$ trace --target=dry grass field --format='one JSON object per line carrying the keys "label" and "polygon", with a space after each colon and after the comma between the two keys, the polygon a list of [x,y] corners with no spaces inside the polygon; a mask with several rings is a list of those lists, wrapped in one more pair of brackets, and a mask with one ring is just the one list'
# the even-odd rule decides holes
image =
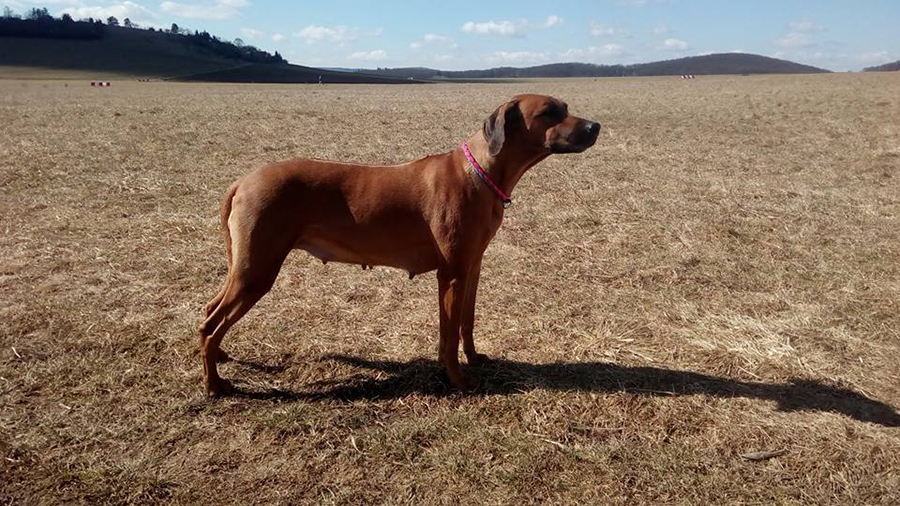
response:
{"label": "dry grass field", "polygon": [[[900,74],[575,80],[490,84],[400,86],[220,85],[115,82],[110,89],[92,89],[83,82],[0,80],[0,503],[491,504],[898,504],[900,493]],[[236,360],[219,368],[242,392],[219,401],[205,398],[195,334],[204,305],[225,278],[225,257],[217,216],[220,196],[237,176],[266,162],[295,156],[366,162],[397,162],[453,149],[500,103],[518,92],[544,92],[565,99],[574,113],[603,123],[598,145],[582,155],[552,157],[523,177],[500,232],[486,253],[477,308],[475,343],[498,362],[468,370],[481,384],[473,394],[454,393],[436,363],[438,326],[436,282],[432,274],[409,280],[403,271],[319,262],[301,251],[290,256],[274,289],[226,337],[223,346]],[[751,451],[786,451],[761,462],[741,458]]]}

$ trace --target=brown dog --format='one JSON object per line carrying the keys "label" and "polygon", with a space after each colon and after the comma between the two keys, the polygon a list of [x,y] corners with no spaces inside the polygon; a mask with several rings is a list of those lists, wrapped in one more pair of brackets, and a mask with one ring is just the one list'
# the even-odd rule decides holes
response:
{"label": "brown dog", "polygon": [[439,286],[440,328],[439,356],[454,387],[464,390],[471,388],[458,363],[458,347],[460,336],[469,364],[480,364],[489,358],[476,352],[473,340],[474,306],[483,253],[501,224],[509,194],[526,171],[553,153],[580,153],[596,143],[600,125],[568,114],[567,105],[554,97],[521,94],[501,106],[484,121],[483,128],[454,151],[395,166],[368,166],[326,161],[298,159],[270,164],[242,177],[229,188],[221,206],[221,220],[227,249],[228,275],[224,288],[206,305],[206,319],[200,327],[201,353],[208,394],[214,396],[229,392],[231,384],[217,375],[216,363],[229,359],[219,347],[225,333],[270,289],[291,249],[302,249],[322,260],[374,266],[381,265],[405,269],[411,276],[436,269]]}

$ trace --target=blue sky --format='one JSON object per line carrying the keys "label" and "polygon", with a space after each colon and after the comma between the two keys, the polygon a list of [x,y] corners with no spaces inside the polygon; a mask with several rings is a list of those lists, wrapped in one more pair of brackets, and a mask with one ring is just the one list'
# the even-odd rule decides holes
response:
{"label": "blue sky", "polygon": [[520,0],[431,2],[369,1],[184,0],[166,1],[46,0],[41,2],[0,0],[0,4],[22,13],[32,7],[47,7],[54,16],[68,11],[75,18],[116,16],[121,21],[126,17],[143,26],[169,27],[173,22],[184,28],[206,30],[225,39],[241,38],[245,43],[280,53],[292,63],[333,67],[375,67],[422,66],[445,69],[485,68],[499,65],[522,66],[565,61],[576,61],[606,64],[643,62],[709,53],[739,51],[772,56],[835,70],[851,70],[900,59],[900,0],[757,0],[571,0],[563,2]]}

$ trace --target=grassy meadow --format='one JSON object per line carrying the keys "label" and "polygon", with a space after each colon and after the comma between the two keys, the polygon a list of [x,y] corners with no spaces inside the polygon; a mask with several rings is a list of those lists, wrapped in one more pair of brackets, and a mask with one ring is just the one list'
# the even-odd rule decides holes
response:
{"label": "grassy meadow", "polygon": [[[791,76],[596,79],[401,86],[176,84],[114,81],[111,88],[91,88],[86,81],[0,79],[0,503],[439,504],[898,504],[900,493],[900,73]],[[242,393],[219,400],[206,399],[197,347],[202,308],[225,279],[225,253],[218,227],[219,199],[233,179],[266,162],[297,156],[389,164],[454,149],[500,103],[519,92],[549,93],[568,102],[571,113],[601,122],[600,140],[585,154],[551,157],[527,173],[514,192],[515,203],[485,256],[476,311],[475,344],[497,362],[467,370],[481,385],[471,395],[452,392],[437,362],[437,289],[433,273],[410,280],[403,271],[319,262],[300,250],[289,257],[274,289],[226,335],[222,346],[235,360],[218,368]],[[757,462],[741,456],[758,450],[784,453]]]}

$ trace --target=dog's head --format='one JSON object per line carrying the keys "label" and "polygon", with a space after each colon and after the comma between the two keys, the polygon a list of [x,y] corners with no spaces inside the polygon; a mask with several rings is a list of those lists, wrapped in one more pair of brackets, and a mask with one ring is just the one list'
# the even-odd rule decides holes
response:
{"label": "dog's head", "polygon": [[508,102],[502,105],[485,120],[483,127],[483,134],[488,143],[491,156],[498,156],[506,145],[517,144],[529,150],[542,150],[545,154],[558,153],[578,153],[586,150],[596,142],[600,128],[599,123],[570,115],[567,104],[549,95],[516,95]]}

